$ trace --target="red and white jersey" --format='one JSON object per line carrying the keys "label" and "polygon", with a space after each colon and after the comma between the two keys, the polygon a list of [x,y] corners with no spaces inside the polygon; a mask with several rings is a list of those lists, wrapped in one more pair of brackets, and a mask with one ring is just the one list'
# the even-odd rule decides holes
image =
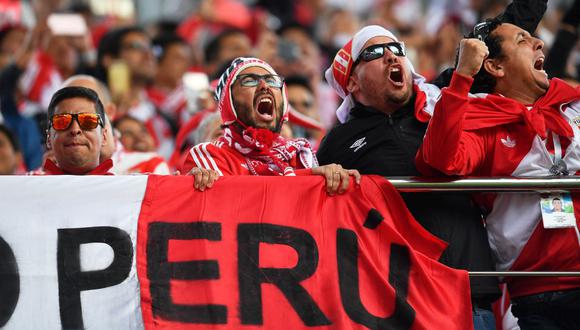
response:
{"label": "red and white jersey", "polygon": [[146,174],[150,174],[167,175],[171,173],[167,162],[155,152],[130,152],[123,150],[117,151],[112,155],[113,165],[112,172],[118,175],[135,174],[135,173]]}
{"label": "red and white jersey", "polygon": [[187,103],[185,94],[185,90],[182,84],[169,92],[165,92],[159,89],[153,87],[147,88],[147,94],[149,98],[159,110],[173,119],[180,126],[188,120],[190,116],[186,110],[187,108]]}
{"label": "red and white jersey", "polygon": [[20,79],[19,83],[19,87],[29,103],[40,105],[38,106],[29,105],[20,107],[20,111],[22,115],[31,116],[46,111],[50,102],[52,95],[61,87],[63,80],[62,76],[55,67],[51,58],[46,53],[37,52],[27,66]]}
{"label": "red and white jersey", "polygon": [[[475,106],[468,96],[473,79],[455,74],[449,88],[442,90],[442,96],[431,119],[423,145],[417,156],[417,165],[420,170],[429,172],[425,163],[449,175],[540,177],[552,175],[549,169],[554,165],[552,133],[548,132],[548,138],[544,140],[523,121],[515,122],[473,130],[463,129],[466,124],[465,114]],[[481,195],[482,201],[490,212],[486,219],[489,242],[496,258],[497,270],[540,271],[580,271],[580,246],[576,228],[544,229],[541,219],[540,196],[535,193],[501,193]],[[562,145],[562,156],[571,175],[580,170],[580,96],[573,102],[560,105],[560,113],[573,129],[573,138],[561,137]],[[512,297],[527,295],[548,291],[580,288],[580,277],[531,277],[506,279]],[[580,194],[572,194],[575,209],[576,225],[580,227]],[[474,97],[486,98],[486,94]]]}
{"label": "red and white jersey", "polygon": [[[253,175],[247,166],[248,159],[243,155],[223,142],[219,141],[199,144],[191,148],[182,167],[181,173],[186,174],[194,167],[215,170],[220,176],[237,175]],[[295,170],[296,175],[307,175],[311,174],[311,169],[304,169],[299,160],[296,162],[300,164],[290,164]],[[293,159],[298,160],[297,157]]]}

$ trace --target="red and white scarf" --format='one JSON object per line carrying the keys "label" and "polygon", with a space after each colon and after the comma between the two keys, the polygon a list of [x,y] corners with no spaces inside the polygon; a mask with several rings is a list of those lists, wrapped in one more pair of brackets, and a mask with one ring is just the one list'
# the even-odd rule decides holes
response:
{"label": "red and white scarf", "polygon": [[310,168],[318,166],[317,160],[309,143],[306,139],[285,139],[278,134],[274,133],[269,130],[250,127],[246,128],[240,133],[234,128],[226,127],[224,130],[224,136],[220,137],[218,141],[223,142],[241,154],[245,156],[248,169],[253,175],[284,176],[295,176],[295,169],[306,168]]}
{"label": "red and white scarf", "polygon": [[544,140],[547,136],[547,128],[560,136],[573,137],[573,132],[571,126],[560,113],[560,107],[575,100],[580,99],[580,91],[559,79],[555,78],[550,81],[550,86],[547,92],[533,104],[530,110],[522,104],[512,99],[498,95],[489,94],[484,98],[471,98],[470,102],[473,106],[466,112],[465,117],[464,130],[474,130],[517,122],[524,122]]}

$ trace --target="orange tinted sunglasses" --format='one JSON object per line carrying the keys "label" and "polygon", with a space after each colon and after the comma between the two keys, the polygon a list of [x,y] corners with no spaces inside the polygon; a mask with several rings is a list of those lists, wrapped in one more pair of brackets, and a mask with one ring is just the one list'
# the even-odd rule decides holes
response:
{"label": "orange tinted sunglasses", "polygon": [[66,130],[71,126],[73,119],[77,121],[81,129],[86,130],[90,130],[94,129],[99,125],[103,126],[102,121],[99,115],[95,113],[76,113],[72,114],[68,113],[62,114],[56,114],[52,116],[51,121],[51,126],[57,131],[62,131]]}

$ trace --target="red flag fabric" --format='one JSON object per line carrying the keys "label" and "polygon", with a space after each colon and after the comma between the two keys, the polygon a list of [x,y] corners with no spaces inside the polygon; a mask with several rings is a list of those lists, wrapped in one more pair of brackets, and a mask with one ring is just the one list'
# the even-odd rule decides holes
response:
{"label": "red flag fabric", "polygon": [[364,176],[359,187],[351,186],[345,195],[329,196],[325,191],[323,178],[313,176],[288,178],[280,177],[233,176],[220,178],[212,188],[203,192],[193,191],[193,177],[150,176],[143,201],[138,226],[137,249],[137,267],[141,290],[141,305],[145,327],[149,329],[224,329],[235,328],[296,329],[308,327],[331,329],[468,329],[473,327],[467,273],[445,267],[436,261],[446,245],[428,233],[413,219],[396,190],[382,177]]}

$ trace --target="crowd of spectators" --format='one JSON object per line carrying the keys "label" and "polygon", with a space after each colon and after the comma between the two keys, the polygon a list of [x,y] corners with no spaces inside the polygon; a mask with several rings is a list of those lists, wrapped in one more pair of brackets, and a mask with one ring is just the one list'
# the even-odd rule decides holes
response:
{"label": "crowd of spectators", "polygon": [[[112,122],[127,117],[140,121],[147,130],[142,144],[153,143],[148,152],[156,152],[167,161],[171,169],[178,169],[181,159],[178,155],[196,143],[203,134],[196,131],[203,117],[216,109],[212,94],[213,82],[236,56],[253,56],[263,59],[287,80],[291,108],[289,125],[282,130],[286,136],[307,138],[316,149],[321,139],[337,122],[335,111],[341,101],[323,78],[323,70],[328,67],[336,53],[359,28],[367,24],[378,24],[394,32],[406,45],[407,56],[415,66],[415,70],[429,81],[437,76],[440,71],[454,64],[458,42],[479,20],[499,14],[507,4],[508,0],[482,1],[360,1],[355,4],[345,1],[261,1],[201,0],[181,21],[163,20],[141,24],[138,17],[124,17],[94,14],[87,2],[70,0],[66,1],[24,1],[0,17],[0,94],[3,124],[11,131],[20,146],[23,164],[17,167],[20,172],[36,169],[42,165],[45,150],[46,112],[50,98],[65,80],[76,74],[89,74],[103,83],[116,108],[115,114],[108,114]],[[578,75],[578,51],[575,45],[577,19],[566,19],[566,13],[574,10],[572,1],[549,1],[546,14],[537,31],[546,44],[547,69],[555,75],[574,80]],[[72,22],[50,18],[54,13],[75,13],[84,19],[87,29],[65,29]],[[129,151],[140,151],[123,144],[135,137],[119,137],[122,145]],[[552,42],[560,48],[551,51]]]}
{"label": "crowd of spectators", "polygon": [[[373,1],[309,0],[200,0],[180,19],[143,22],[137,17],[118,16],[114,11],[98,15],[88,1],[57,1],[6,2],[0,21],[0,174],[46,173],[142,173],[165,174],[187,172],[211,184],[224,169],[202,166],[192,146],[245,134],[248,123],[237,117],[244,111],[233,110],[239,131],[232,133],[219,113],[214,92],[227,99],[221,87],[234,67],[252,78],[244,87],[269,88],[277,86],[265,76],[284,76],[285,86],[276,97],[288,104],[275,123],[275,133],[286,139],[303,138],[309,152],[318,150],[318,156],[328,183],[335,174],[342,173],[344,182],[352,173],[411,176],[429,172],[415,167],[415,158],[443,87],[457,87],[460,74],[446,69],[458,66],[459,48],[467,35],[485,40],[489,33],[474,29],[475,24],[496,16],[540,38],[534,41],[547,57],[533,63],[536,69],[544,69],[550,78],[559,78],[576,87],[580,78],[580,48],[577,42],[580,31],[580,0],[514,1],[519,4],[506,11],[509,0],[377,0]],[[468,196],[404,196],[409,209],[424,227],[451,244],[441,261],[452,267],[475,270],[493,268],[481,213]],[[60,141],[91,144],[90,164],[65,164],[63,151],[53,146]],[[488,310],[499,294],[496,281],[472,281],[473,306]],[[431,160],[439,151],[435,148],[425,162],[448,175],[464,175],[461,159],[455,167]],[[397,64],[390,69],[389,83],[375,83],[379,57]],[[406,87],[399,103],[397,94],[385,103],[381,97],[390,85]],[[341,51],[347,64],[344,81],[333,70]],[[237,57],[257,58],[262,69],[248,70]],[[471,92],[498,92],[484,82],[473,86]],[[387,114],[391,127],[374,127]],[[501,58],[488,40],[490,58]],[[350,140],[362,135],[375,137],[377,141]],[[347,155],[348,149],[362,150],[355,159]],[[483,64],[479,61],[468,76],[475,76]],[[66,137],[68,130],[77,132],[79,138]],[[369,151],[362,149],[367,143],[379,146]],[[67,108],[68,117],[54,118]],[[88,108],[94,117],[80,115]],[[270,163],[279,165],[279,159],[272,157]],[[509,137],[501,143],[515,144]],[[366,64],[361,68],[359,55]],[[316,167],[316,161],[304,168]],[[244,170],[252,172],[250,164]]]}

